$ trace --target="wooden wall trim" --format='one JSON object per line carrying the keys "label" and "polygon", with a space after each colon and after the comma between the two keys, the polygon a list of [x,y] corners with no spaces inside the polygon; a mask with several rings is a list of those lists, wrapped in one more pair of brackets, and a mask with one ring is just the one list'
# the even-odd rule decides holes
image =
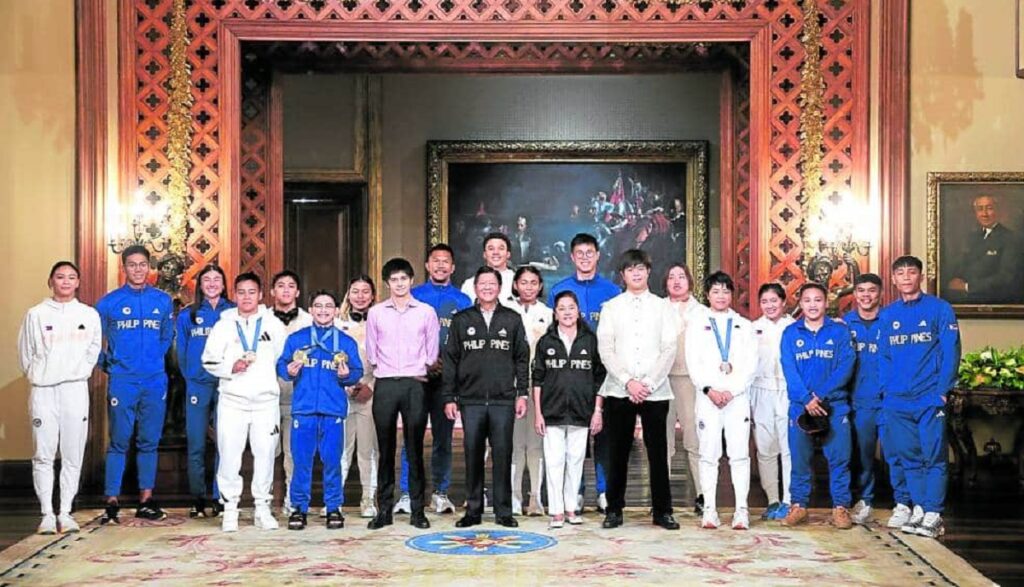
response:
{"label": "wooden wall trim", "polygon": [[[720,165],[719,173],[720,227],[720,261],[721,269],[730,275],[736,275],[735,209],[734,164],[736,156],[735,145],[735,122],[734,118],[736,110],[732,73],[726,70],[721,77],[719,101],[720,115],[720,125],[719,129],[720,145],[719,157]],[[701,285],[691,284],[691,289],[697,289]]]}
{"label": "wooden wall trim", "polygon": [[220,222],[218,234],[231,236],[221,239],[221,249],[219,263],[231,279],[239,273],[240,255],[240,238],[236,235],[241,221],[240,207],[237,200],[241,195],[240,151],[241,131],[241,54],[240,39],[225,20],[219,24],[218,42],[221,58],[219,62],[219,82],[221,89],[221,122],[219,164],[222,180],[218,199]]}
{"label": "wooden wall trim", "polygon": [[[769,212],[772,202],[770,183],[771,175],[771,153],[770,149],[771,131],[771,63],[772,35],[770,29],[766,27],[761,29],[751,42],[750,63],[750,187],[749,195],[750,220],[750,272],[749,281],[752,292],[769,278],[771,265],[768,244],[772,230]],[[749,314],[752,320],[760,315],[760,306],[751,300]]]}
{"label": "wooden wall trim", "polygon": [[272,276],[284,269],[284,172],[283,153],[284,145],[283,122],[284,111],[282,82],[280,75],[272,74],[269,99],[269,126],[266,169],[267,196],[266,200],[267,230],[267,277]]}
{"label": "wooden wall trim", "polygon": [[[879,110],[879,174],[881,217],[879,271],[885,283],[890,284],[890,265],[897,257],[909,252],[910,156],[909,104],[910,90],[910,0],[880,0],[880,77],[878,106]],[[887,299],[892,299],[896,292],[889,285]]]}

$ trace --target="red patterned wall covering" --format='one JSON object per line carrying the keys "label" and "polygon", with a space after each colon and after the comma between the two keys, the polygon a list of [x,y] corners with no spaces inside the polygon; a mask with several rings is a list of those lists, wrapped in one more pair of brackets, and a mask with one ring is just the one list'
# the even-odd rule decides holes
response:
{"label": "red patterned wall covering", "polygon": [[268,263],[268,178],[270,143],[270,94],[271,72],[259,63],[250,63],[242,71],[241,144],[241,163],[240,221],[238,227],[240,242],[239,272],[253,271],[266,281],[270,277]]}
{"label": "red patterned wall covering", "polygon": [[[218,202],[221,177],[217,167],[221,118],[219,108],[217,26],[226,19],[306,23],[334,21],[424,23],[462,23],[503,22],[511,27],[525,23],[634,23],[637,32],[647,23],[753,20],[771,24],[770,121],[771,168],[767,193],[752,194],[746,203],[737,189],[737,219],[751,213],[742,205],[768,206],[767,213],[756,214],[751,227],[737,230],[756,242],[736,248],[736,267],[767,266],[767,277],[784,281],[792,291],[804,278],[797,263],[801,253],[799,227],[799,106],[802,16],[800,0],[762,0],[681,4],[640,0],[604,0],[599,2],[576,0],[423,0],[360,2],[353,0],[313,0],[309,2],[245,0],[194,0],[188,9],[196,120],[192,173],[194,196],[188,252],[194,261],[214,259],[227,250],[232,236],[217,232],[225,214],[237,213],[239,202]],[[842,165],[825,171],[826,194],[851,185],[866,185],[867,152],[854,146],[866,140],[867,56],[866,37],[868,0],[816,0],[826,21],[822,66],[826,70],[838,63],[846,70],[835,74],[826,71],[826,101],[837,96],[839,104],[826,106],[827,131],[848,129],[847,140],[826,136],[827,163],[838,159]],[[137,63],[133,80],[121,80],[136,98],[131,108],[138,111],[137,126],[121,139],[137,151],[130,172],[137,172],[145,188],[158,194],[166,177],[162,133],[166,95],[161,82],[166,76],[166,18],[170,0],[125,0],[131,3],[130,26],[122,35]],[[237,270],[243,260],[229,258],[229,269]],[[767,259],[749,258],[758,249]],[[756,226],[758,218],[765,218],[769,226]],[[748,178],[752,167],[766,162],[749,161]],[[737,165],[737,175],[742,178],[744,165]],[[843,36],[829,37],[837,29]],[[144,70],[151,62],[155,71]]]}

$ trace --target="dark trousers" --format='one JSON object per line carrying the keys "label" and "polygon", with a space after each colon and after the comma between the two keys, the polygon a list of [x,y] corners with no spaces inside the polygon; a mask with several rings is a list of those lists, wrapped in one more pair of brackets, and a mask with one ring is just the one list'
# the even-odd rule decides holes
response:
{"label": "dark trousers", "polygon": [[467,474],[467,516],[480,517],[483,512],[483,493],[485,481],[485,453],[488,440],[490,444],[492,462],[494,513],[496,517],[512,516],[511,471],[512,446],[515,417],[513,405],[466,405],[461,407]]}
{"label": "dark trousers", "polygon": [[628,466],[637,415],[641,419],[643,438],[648,460],[650,488],[653,516],[672,513],[668,466],[666,424],[669,401],[646,401],[639,404],[632,403],[629,399],[606,397],[604,403],[604,429],[607,433],[609,449],[607,478],[608,512],[622,513],[625,503],[625,492],[628,475]]}
{"label": "dark trousers", "polygon": [[424,485],[423,443],[427,417],[423,386],[421,382],[412,378],[384,378],[376,381],[372,408],[379,448],[378,484],[379,506],[382,513],[390,514],[394,503],[395,475],[395,459],[397,439],[397,415],[402,415],[404,442],[410,469],[409,485],[412,513],[422,512],[424,504]]}

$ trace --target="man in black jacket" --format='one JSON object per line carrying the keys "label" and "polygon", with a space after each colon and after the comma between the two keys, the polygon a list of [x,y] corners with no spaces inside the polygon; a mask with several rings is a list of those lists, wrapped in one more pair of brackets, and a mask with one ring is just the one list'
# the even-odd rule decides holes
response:
{"label": "man in black jacket", "polygon": [[480,524],[483,510],[484,465],[486,444],[490,442],[493,467],[495,523],[508,527],[519,526],[512,515],[511,482],[511,463],[514,420],[525,416],[527,407],[527,390],[530,352],[520,314],[497,303],[502,277],[498,271],[488,267],[481,267],[473,278],[477,303],[472,307],[457,313],[452,320],[444,353],[442,392],[447,417],[454,421],[461,410],[464,435],[464,448],[467,466],[467,513],[456,523],[456,527],[464,528]]}

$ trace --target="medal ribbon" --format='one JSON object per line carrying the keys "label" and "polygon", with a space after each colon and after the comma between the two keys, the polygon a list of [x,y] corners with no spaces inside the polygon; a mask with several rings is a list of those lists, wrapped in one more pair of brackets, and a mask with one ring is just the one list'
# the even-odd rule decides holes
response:
{"label": "medal ribbon", "polygon": [[256,352],[258,346],[262,323],[262,317],[257,320],[251,348],[244,334],[244,332],[240,322],[236,322],[236,326],[237,332],[244,350],[246,353],[251,352]]}
{"label": "medal ribbon", "polygon": [[731,345],[731,338],[733,322],[731,316],[727,321],[726,334],[724,344],[715,318],[713,317],[709,317],[711,325],[721,357],[722,363],[727,363],[729,358],[729,353]]}
{"label": "medal ribbon", "polygon": [[318,339],[316,332],[317,328],[316,325],[310,329],[311,347],[314,349],[319,348],[332,354],[332,356],[338,352],[339,348],[338,330],[335,328],[330,328],[330,332],[332,336],[332,350],[328,349],[326,345],[326,341],[328,337],[326,331],[323,339]]}

